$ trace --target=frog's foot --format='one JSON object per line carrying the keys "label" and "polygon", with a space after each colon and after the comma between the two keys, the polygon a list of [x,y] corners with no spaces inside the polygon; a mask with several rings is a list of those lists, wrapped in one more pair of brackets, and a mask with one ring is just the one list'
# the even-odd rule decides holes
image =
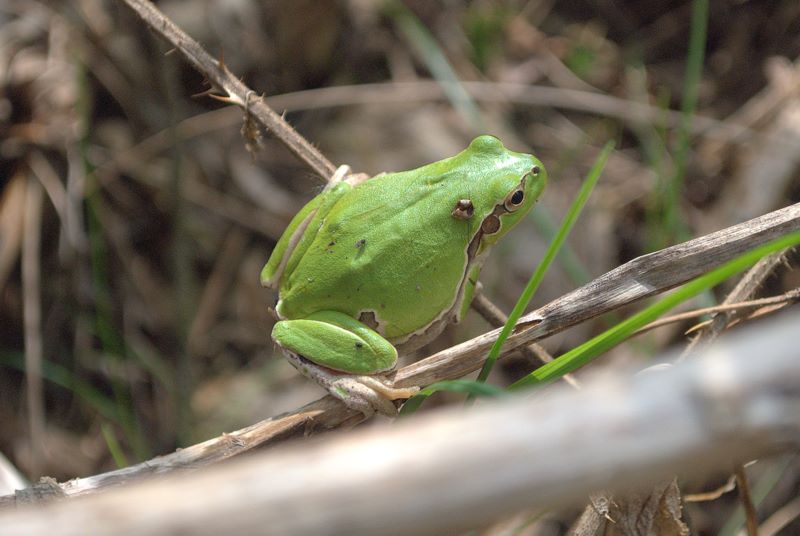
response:
{"label": "frog's foot", "polygon": [[340,165],[329,179],[329,185],[334,185],[340,182],[346,182],[352,186],[356,186],[370,179],[370,175],[363,173],[352,173],[349,165]]}
{"label": "frog's foot", "polygon": [[338,372],[332,370],[313,363],[301,356],[284,348],[284,353],[289,361],[305,376],[315,381],[322,386],[333,396],[343,401],[348,408],[361,412],[368,418],[376,412],[392,417],[397,416],[397,408],[393,401],[410,398],[419,391],[419,387],[397,388],[374,376],[354,375]]}

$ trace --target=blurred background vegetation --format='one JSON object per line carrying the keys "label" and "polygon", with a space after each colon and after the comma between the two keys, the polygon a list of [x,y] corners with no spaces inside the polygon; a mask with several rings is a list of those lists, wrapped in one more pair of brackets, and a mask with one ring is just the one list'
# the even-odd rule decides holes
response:
{"label": "blurred background vegetation", "polygon": [[[62,479],[133,463],[291,409],[323,394],[282,360],[269,340],[275,295],[259,286],[258,273],[291,216],[324,185],[265,131],[260,144],[248,147],[241,134],[242,112],[202,95],[209,85],[120,2],[109,0],[1,0],[0,7],[0,450],[31,479],[46,474]],[[533,303],[542,304],[640,254],[736,223],[799,200],[800,132],[800,4],[794,0],[594,1],[253,1],[168,0],[157,4],[180,26],[225,63],[333,161],[370,174],[407,169],[455,154],[480,132],[494,133],[511,149],[533,152],[547,165],[552,182],[533,215],[497,248],[482,277],[487,294],[508,312],[603,143],[615,138],[618,147],[563,254]],[[614,351],[612,360],[644,360],[671,345],[685,342],[686,323],[660,329]],[[697,529],[715,534],[730,517],[736,501],[729,495],[690,511]],[[798,462],[792,457],[759,470],[777,482],[771,508],[798,491]],[[553,354],[569,349],[605,325],[602,318],[544,341]],[[416,357],[451,345],[490,327],[474,314]],[[503,385],[535,367],[519,356],[498,367],[491,381]],[[769,281],[765,294],[798,286],[797,273],[782,271]],[[25,375],[26,360],[42,370],[43,385]],[[552,526],[569,521],[566,512]]]}

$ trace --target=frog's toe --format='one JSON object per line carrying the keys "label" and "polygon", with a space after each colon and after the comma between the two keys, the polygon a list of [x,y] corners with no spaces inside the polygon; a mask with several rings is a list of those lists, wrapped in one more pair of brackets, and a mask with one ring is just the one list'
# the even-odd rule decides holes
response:
{"label": "frog's toe", "polygon": [[349,408],[361,412],[368,418],[377,412],[386,416],[397,417],[397,409],[392,400],[372,387],[374,378],[362,376],[342,376],[331,382],[329,389],[330,393],[341,400]]}
{"label": "frog's toe", "polygon": [[359,381],[364,385],[381,395],[385,398],[389,400],[407,399],[413,396],[419,391],[419,387],[398,388],[375,377],[369,376],[355,376],[353,378]]}
{"label": "frog's toe", "polygon": [[312,362],[296,353],[283,348],[284,353],[289,361],[304,375],[314,380],[326,389],[329,393],[342,401],[349,408],[362,413],[367,417],[371,417],[375,412],[392,417],[397,416],[397,408],[394,404],[394,400],[409,398],[418,392],[419,388],[413,387],[397,388],[377,377],[362,375],[354,375],[338,372],[318,365]]}
{"label": "frog's toe", "polygon": [[397,399],[408,399],[419,391],[419,387],[401,388],[396,388],[375,377],[369,376],[354,376],[344,375],[330,382],[329,392],[341,400],[350,408],[361,412],[368,418],[376,412],[391,417],[397,417],[397,408],[393,401]]}

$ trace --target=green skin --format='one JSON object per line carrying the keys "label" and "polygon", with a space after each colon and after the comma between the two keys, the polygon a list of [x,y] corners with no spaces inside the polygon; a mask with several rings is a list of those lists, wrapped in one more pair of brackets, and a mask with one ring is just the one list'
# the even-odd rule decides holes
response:
{"label": "green skin", "polygon": [[351,407],[370,415],[375,410],[389,414],[396,411],[390,400],[409,397],[415,389],[396,389],[368,376],[391,370],[397,362],[398,350],[409,351],[429,342],[449,323],[458,322],[470,304],[482,262],[490,248],[531,210],[546,184],[547,172],[535,156],[508,151],[497,138],[486,135],[476,138],[467,149],[453,157],[409,171],[381,175],[354,186],[347,182],[334,182],[296,214],[261,273],[262,285],[279,290],[278,317],[271,336],[293,364]]}

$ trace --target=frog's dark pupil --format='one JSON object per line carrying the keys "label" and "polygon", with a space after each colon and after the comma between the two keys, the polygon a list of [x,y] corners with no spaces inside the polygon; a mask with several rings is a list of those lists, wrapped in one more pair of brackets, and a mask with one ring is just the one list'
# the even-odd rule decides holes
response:
{"label": "frog's dark pupil", "polygon": [[524,198],[524,192],[520,190],[517,190],[512,196],[511,200],[512,204],[516,205],[521,204]]}

